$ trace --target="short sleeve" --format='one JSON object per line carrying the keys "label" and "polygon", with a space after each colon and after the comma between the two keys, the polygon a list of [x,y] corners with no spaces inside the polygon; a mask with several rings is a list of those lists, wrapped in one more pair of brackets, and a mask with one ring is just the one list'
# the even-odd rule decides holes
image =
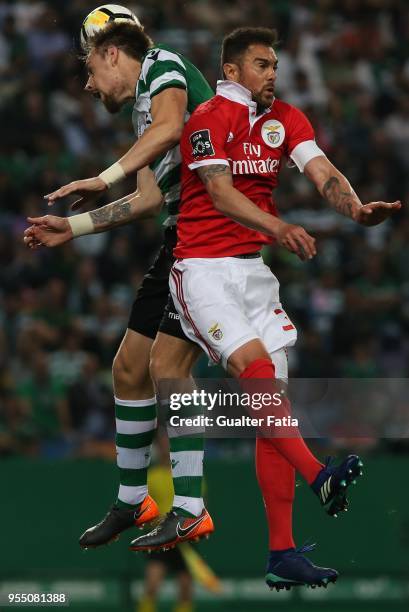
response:
{"label": "short sleeve", "polygon": [[287,152],[290,157],[294,148],[299,144],[303,142],[315,139],[315,134],[312,126],[310,122],[303,112],[292,106],[287,129]]}
{"label": "short sleeve", "polygon": [[187,89],[186,72],[186,68],[181,58],[175,53],[161,49],[153,49],[147,56],[144,63],[144,79],[151,98],[168,88],[178,88]]}
{"label": "short sleeve", "polygon": [[200,110],[195,112],[186,124],[183,133],[181,143],[181,152],[183,160],[190,170],[207,165],[216,164],[229,165],[228,157],[225,151],[225,144],[227,140],[228,132],[228,126],[221,113],[214,112],[204,112]]}
{"label": "short sleeve", "polygon": [[323,151],[318,146],[315,141],[315,134],[312,126],[310,122],[303,112],[296,108],[292,107],[290,118],[287,128],[287,154],[302,173],[306,164],[315,157],[325,155]]}

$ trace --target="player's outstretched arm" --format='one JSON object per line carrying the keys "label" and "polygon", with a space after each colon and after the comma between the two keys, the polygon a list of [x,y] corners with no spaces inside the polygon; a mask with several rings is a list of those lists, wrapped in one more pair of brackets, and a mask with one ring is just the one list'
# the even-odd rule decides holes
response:
{"label": "player's outstretched arm", "polygon": [[187,92],[183,89],[172,87],[164,90],[152,98],[151,109],[152,123],[123,157],[118,161],[127,176],[134,174],[141,168],[147,166],[179,143],[183,131],[187,106]]}
{"label": "player's outstretched arm", "polygon": [[401,208],[401,201],[389,202],[377,201],[363,205],[345,176],[324,156],[318,156],[309,161],[304,168],[305,175],[314,183],[321,195],[325,198],[329,205],[339,213],[350,218],[360,224],[368,226],[376,225],[382,222],[389,217],[397,210]]}
{"label": "player's outstretched arm", "polygon": [[173,87],[164,90],[153,97],[151,107],[152,123],[122,158],[96,177],[74,181],[45,196],[49,206],[53,204],[58,200],[69,195],[76,195],[80,196],[70,207],[75,210],[93,201],[114,184],[131,175],[135,174],[141,169],[145,167],[179,143],[183,129],[187,104],[187,92],[183,89]]}
{"label": "player's outstretched arm", "polygon": [[106,231],[138,219],[143,219],[156,216],[160,211],[163,201],[162,193],[158,187],[153,174],[149,168],[144,168],[138,174],[138,187],[137,191],[105,206],[89,212],[67,218],[50,215],[39,217],[29,217],[28,222],[32,224],[24,233],[24,243],[30,248],[36,248],[40,246],[57,247],[78,236]]}
{"label": "player's outstretched arm", "polygon": [[311,236],[300,226],[289,224],[263,211],[238,190],[234,189],[230,167],[226,165],[211,164],[197,168],[198,175],[204,183],[216,209],[220,212],[243,225],[274,237],[280,245],[297,255],[302,260],[310,259],[316,254],[315,239]]}

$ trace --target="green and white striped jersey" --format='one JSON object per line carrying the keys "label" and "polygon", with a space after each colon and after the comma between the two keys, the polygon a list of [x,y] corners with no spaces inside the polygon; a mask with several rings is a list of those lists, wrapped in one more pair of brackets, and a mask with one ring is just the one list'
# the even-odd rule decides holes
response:
{"label": "green and white striped jersey", "polygon": [[[158,45],[149,50],[142,60],[141,74],[136,86],[136,99],[133,110],[132,120],[135,133],[138,139],[152,122],[151,107],[152,98],[167,88],[181,88],[187,90],[187,111],[185,117],[185,123],[195,108],[200,104],[212,97],[214,93],[202,74],[194,65],[181,55],[165,45]],[[177,214],[180,195],[181,165],[181,157],[179,145],[177,145],[152,163],[150,166],[154,173],[158,184],[164,196],[170,216]]]}

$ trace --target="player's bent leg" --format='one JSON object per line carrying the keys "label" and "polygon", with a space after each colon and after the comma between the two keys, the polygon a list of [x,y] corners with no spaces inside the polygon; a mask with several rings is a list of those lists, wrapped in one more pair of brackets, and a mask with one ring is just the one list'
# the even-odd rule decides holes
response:
{"label": "player's bent leg", "polygon": [[[314,566],[303,554],[310,551],[311,547],[295,548],[292,533],[292,510],[294,495],[294,486],[295,464],[304,460],[314,465],[317,461],[306,446],[301,437],[292,439],[266,438],[259,436],[256,445],[256,468],[258,480],[265,504],[269,531],[270,550],[266,573],[266,582],[271,589],[289,589],[293,586],[306,585],[313,587],[320,586],[326,587],[329,582],[335,582],[338,576],[336,570]],[[265,379],[273,381],[276,375],[276,368],[271,355],[263,353],[263,345],[253,340],[239,349],[229,357],[228,362],[231,372],[238,373],[243,382],[250,379]],[[287,380],[287,369],[283,367],[281,354],[276,356],[277,373]],[[318,464],[318,472],[322,466]]]}
{"label": "player's bent leg", "polygon": [[[172,548],[181,542],[202,539],[214,531],[213,522],[203,503],[202,492],[203,460],[203,437],[200,432],[192,432],[191,429],[172,427],[168,424],[172,473],[175,495],[172,509],[155,529],[131,542],[130,547],[132,551],[147,550],[166,550]],[[180,392],[180,384],[186,391],[193,390],[194,382],[191,378],[191,370],[200,353],[200,349],[191,342],[160,332],[155,341],[151,356],[151,374],[156,384],[160,384],[160,380],[164,378],[174,379]],[[161,400],[166,401],[164,396]]]}
{"label": "player's bent leg", "polygon": [[[325,466],[314,456],[305,443],[298,431],[296,437],[269,437],[268,440],[275,448],[304,478],[311,487],[313,491],[319,498],[322,505],[326,507],[328,514],[336,517],[340,512],[348,510],[348,501],[346,495],[348,487],[356,482],[356,478],[362,475],[363,462],[357,455],[350,455],[338,466],[333,465],[329,457]],[[240,374],[240,379],[256,378],[275,378],[274,365],[265,359],[257,359],[248,365]],[[235,353],[231,357],[236,367],[245,364],[246,360],[242,354],[247,346],[243,346],[239,351],[239,360],[235,360]],[[263,445],[260,444],[259,452],[263,451]]]}
{"label": "player's bent leg", "polygon": [[[174,491],[173,511],[182,516],[189,517],[199,516],[204,508],[202,489],[204,447],[203,430],[190,427],[176,427],[167,422]],[[152,348],[151,357],[151,375],[157,388],[161,408],[165,408],[167,420],[171,412],[169,408],[168,400],[172,393],[189,393],[194,389],[195,384],[191,374],[193,366],[201,352],[199,347],[184,338],[176,337],[166,333],[159,332]],[[159,389],[160,381],[166,379],[165,387]],[[202,407],[192,409],[200,413]],[[193,416],[191,412],[192,408],[188,408],[189,416]]]}
{"label": "player's bent leg", "polygon": [[133,526],[142,527],[160,515],[156,503],[148,494],[147,483],[147,469],[150,462],[151,444],[156,428],[156,401],[149,373],[150,350],[154,340],[128,328],[113,363],[113,376],[115,395],[116,437],[117,460],[120,484],[117,500],[102,520],[85,531],[80,538],[80,545],[84,548],[96,547],[117,540],[123,531]]}
{"label": "player's bent leg", "polygon": [[[269,437],[271,443],[284,458],[306,479],[309,484],[313,482],[323,467],[323,465],[310,451],[299,433],[293,430],[295,436],[290,438],[278,437]],[[232,354],[228,360],[228,366],[232,366],[231,371],[235,372],[239,371],[239,377],[243,384],[246,380],[250,381],[260,379],[271,380],[272,385],[275,378],[275,369],[270,356],[263,357],[261,351],[256,352],[255,340],[243,346]],[[246,359],[246,349],[248,345],[252,347],[252,356],[256,355],[256,358],[252,361]]]}
{"label": "player's bent leg", "polygon": [[[349,455],[336,467],[331,457],[327,458],[325,466],[311,453],[301,436],[294,438],[268,438],[267,441],[295,468],[301,473],[319,499],[322,505],[326,507],[327,513],[331,516],[337,517],[340,512],[347,511],[349,503],[346,494],[350,484],[356,484],[356,479],[362,475],[363,461],[356,455]],[[247,377],[263,378],[268,376],[270,365],[268,361],[256,359],[248,365],[240,374],[240,378]],[[248,361],[245,354],[247,345],[240,348],[233,356],[233,367],[240,370]],[[275,373],[275,365],[279,366],[278,378],[287,378],[282,366],[284,350],[273,352],[278,360],[276,364],[272,364]],[[267,451],[265,442],[260,443],[255,452],[262,455]],[[264,462],[259,461],[260,472],[264,472],[261,466]],[[255,351],[255,344],[252,340],[252,350]]]}
{"label": "player's bent leg", "polygon": [[[113,368],[113,379],[115,394],[116,438],[117,462],[119,470],[120,485],[117,499],[116,506],[125,510],[137,512],[141,510],[140,505],[147,497],[147,469],[150,463],[151,447],[156,428],[156,399],[149,372],[150,351],[153,343],[153,339],[134,330],[128,328],[114,361]],[[153,500],[149,500],[149,509],[142,515],[135,515],[136,525],[141,526],[157,515],[157,508]]]}

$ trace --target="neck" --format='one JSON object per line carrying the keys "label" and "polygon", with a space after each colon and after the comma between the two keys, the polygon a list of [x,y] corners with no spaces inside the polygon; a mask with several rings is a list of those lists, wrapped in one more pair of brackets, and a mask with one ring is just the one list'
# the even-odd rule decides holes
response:
{"label": "neck", "polygon": [[257,107],[256,114],[259,115],[264,113],[267,107],[258,103],[253,97],[253,102],[254,100],[257,104]]}

